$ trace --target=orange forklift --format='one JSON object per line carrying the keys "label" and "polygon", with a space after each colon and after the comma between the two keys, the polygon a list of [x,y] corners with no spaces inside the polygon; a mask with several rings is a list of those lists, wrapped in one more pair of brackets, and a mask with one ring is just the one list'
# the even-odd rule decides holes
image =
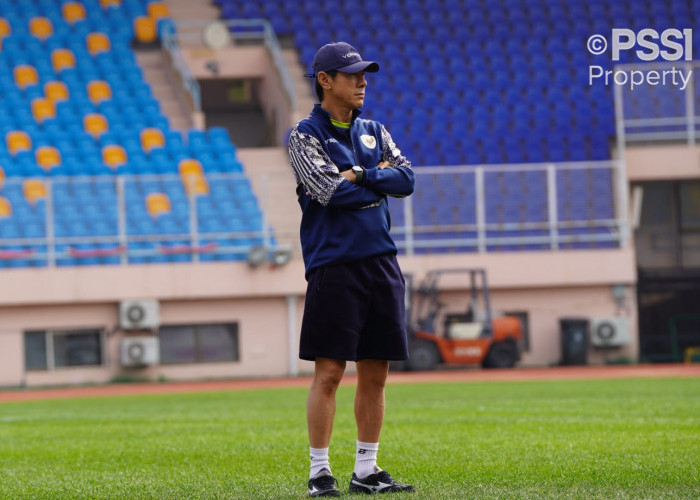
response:
{"label": "orange forklift", "polygon": [[[522,339],[522,325],[519,318],[506,316],[493,317],[485,269],[457,268],[429,271],[415,293],[417,299],[414,309],[412,301],[414,294],[412,278],[407,276],[406,310],[409,339],[409,359],[405,362],[395,365],[394,369],[423,370],[434,370],[438,364],[451,365],[479,365],[485,368],[512,368],[520,358]],[[440,302],[441,291],[438,282],[447,275],[466,275],[469,281],[469,297],[466,310],[458,313],[441,313],[446,304]]]}

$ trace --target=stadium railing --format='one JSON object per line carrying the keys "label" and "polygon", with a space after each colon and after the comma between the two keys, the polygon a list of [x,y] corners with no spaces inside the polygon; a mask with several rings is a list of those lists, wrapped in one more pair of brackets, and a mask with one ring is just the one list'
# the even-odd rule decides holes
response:
{"label": "stadium railing", "polygon": [[619,161],[611,161],[473,166],[415,167],[416,191],[413,196],[402,199],[389,199],[392,210],[392,230],[399,249],[409,255],[418,253],[471,252],[605,248],[626,247],[628,226],[625,211],[621,209],[620,199],[623,191],[616,186],[624,167]]}
{"label": "stadium railing", "polygon": [[[1,193],[10,206],[4,214],[0,212],[0,267],[30,267],[228,260],[244,260],[253,247],[261,247],[271,253],[283,247],[299,251],[298,220],[274,227],[273,200],[268,188],[271,174],[216,173],[207,175],[208,191],[199,195],[196,189],[187,189],[180,175],[129,175],[90,177],[50,177],[42,179],[46,189],[33,195],[27,191],[27,179],[7,176]],[[401,252],[409,255],[425,253],[624,248],[628,225],[624,209],[620,211],[620,190],[611,187],[619,177],[621,162],[602,161],[554,164],[528,164],[415,168],[417,190],[411,198],[391,198],[392,232]],[[166,205],[148,204],[147,197],[155,192],[169,195]],[[249,188],[239,189],[249,178],[257,188],[257,199],[252,199]]]}
{"label": "stadium railing", "polygon": [[[614,84],[617,131],[620,144],[644,142],[682,141],[694,146],[700,135],[700,78],[694,76],[700,67],[700,61],[679,61],[677,62],[642,63],[616,65],[614,71],[625,75],[626,84]],[[660,76],[649,83],[646,76],[655,71]],[[687,82],[684,88],[679,72],[683,72]]]}

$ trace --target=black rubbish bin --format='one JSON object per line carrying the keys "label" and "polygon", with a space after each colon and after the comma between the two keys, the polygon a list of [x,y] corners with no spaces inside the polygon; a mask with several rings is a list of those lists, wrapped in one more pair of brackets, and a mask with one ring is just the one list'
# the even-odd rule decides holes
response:
{"label": "black rubbish bin", "polygon": [[562,352],[561,365],[567,366],[576,365],[587,365],[587,357],[589,330],[589,320],[581,318],[562,318],[560,321],[561,345]]}

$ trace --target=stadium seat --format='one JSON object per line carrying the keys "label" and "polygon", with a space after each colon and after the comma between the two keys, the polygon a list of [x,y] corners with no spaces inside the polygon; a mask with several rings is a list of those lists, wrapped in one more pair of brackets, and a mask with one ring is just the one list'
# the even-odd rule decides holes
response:
{"label": "stadium seat", "polygon": [[148,16],[152,18],[156,22],[161,19],[170,17],[169,9],[166,3],[161,1],[151,1],[147,6],[147,12]]}
{"label": "stadium seat", "polygon": [[155,20],[148,16],[140,16],[134,19],[134,29],[135,37],[138,42],[146,44],[155,42],[157,35],[157,26]]}
{"label": "stadium seat", "polygon": [[0,42],[6,37],[8,36],[12,33],[12,29],[10,23],[4,17],[0,17]]}
{"label": "stadium seat", "polygon": [[87,83],[87,95],[94,105],[96,105],[103,101],[112,99],[112,91],[110,86],[108,82],[100,80],[94,80]]}
{"label": "stadium seat", "polygon": [[82,3],[74,1],[70,1],[62,4],[62,14],[63,18],[67,23],[72,25],[77,22],[85,20],[86,16],[85,6]]}
{"label": "stadium seat", "polygon": [[50,146],[41,146],[36,149],[35,156],[37,164],[46,171],[50,171],[51,169],[60,165],[61,163],[61,155],[57,148]]}
{"label": "stadium seat", "polygon": [[5,197],[0,197],[0,218],[12,217],[13,209],[10,200]]}
{"label": "stadium seat", "polygon": [[155,128],[147,128],[140,131],[140,141],[142,149],[145,153],[149,153],[155,148],[161,148],[165,147],[165,139],[162,130]]}
{"label": "stadium seat", "polygon": [[51,53],[51,63],[53,68],[56,73],[60,73],[66,69],[75,68],[76,64],[76,61],[74,53],[71,50],[62,48],[56,48]]}
{"label": "stadium seat", "polygon": [[50,98],[36,97],[31,102],[32,115],[37,123],[43,123],[45,120],[56,117],[56,112],[54,103]]}
{"label": "stadium seat", "polygon": [[24,89],[27,87],[32,85],[36,85],[39,81],[38,74],[36,68],[30,65],[22,64],[14,67],[13,74],[15,83],[20,89]]}
{"label": "stadium seat", "polygon": [[50,20],[46,17],[37,16],[30,19],[29,22],[29,30],[30,34],[36,37],[42,41],[53,35],[54,31],[53,26]]}
{"label": "stadium seat", "polygon": [[29,204],[33,206],[40,199],[46,199],[47,195],[47,189],[45,184],[42,180],[34,179],[28,179],[23,182],[22,187],[23,195],[26,200]]}
{"label": "stadium seat", "polygon": [[87,49],[90,54],[94,56],[102,52],[109,52],[111,48],[111,43],[109,38],[106,34],[94,32],[89,34],[86,38],[86,43]]}
{"label": "stadium seat", "polygon": [[68,100],[70,95],[67,85],[61,81],[49,81],[44,84],[44,95],[53,102],[56,103],[56,102]]}
{"label": "stadium seat", "polygon": [[107,145],[102,148],[102,160],[105,165],[114,170],[123,165],[127,163],[128,159],[127,154],[124,148],[120,145]]}
{"label": "stadium seat", "polygon": [[6,178],[6,174],[4,169],[0,166],[0,189],[2,189],[5,183]]}
{"label": "stadium seat", "polygon": [[157,219],[160,215],[171,213],[172,209],[170,198],[164,193],[149,193],[146,198],[146,209],[153,219]]}
{"label": "stadium seat", "polygon": [[109,130],[109,126],[107,120],[104,115],[97,113],[89,113],[83,116],[83,127],[84,131],[95,139],[99,139],[103,134]]}
{"label": "stadium seat", "polygon": [[109,8],[112,7],[120,7],[122,2],[120,1],[122,0],[100,0],[100,4],[103,9]]}
{"label": "stadium seat", "polygon": [[180,161],[178,165],[178,171],[180,175],[183,179],[188,176],[193,175],[203,175],[204,171],[202,165],[199,160],[188,158]]}
{"label": "stadium seat", "polygon": [[32,142],[30,136],[24,131],[9,131],[6,135],[6,145],[8,150],[12,155],[16,155],[22,151],[30,151],[32,148]]}

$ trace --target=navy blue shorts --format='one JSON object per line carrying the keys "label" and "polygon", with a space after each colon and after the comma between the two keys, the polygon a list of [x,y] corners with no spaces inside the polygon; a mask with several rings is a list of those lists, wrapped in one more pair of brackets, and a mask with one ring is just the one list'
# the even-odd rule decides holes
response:
{"label": "navy blue shorts", "polygon": [[405,312],[405,281],[394,254],[372,257],[351,263],[323,266],[312,270],[309,275],[300,342],[300,359],[311,360],[321,357],[353,361],[368,359],[391,360],[403,360],[408,359]]}

